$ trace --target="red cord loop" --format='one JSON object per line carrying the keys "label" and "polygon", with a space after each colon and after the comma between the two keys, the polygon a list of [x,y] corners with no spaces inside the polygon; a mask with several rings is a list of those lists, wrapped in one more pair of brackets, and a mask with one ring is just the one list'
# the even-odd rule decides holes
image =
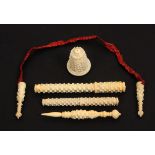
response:
{"label": "red cord loop", "polygon": [[114,44],[110,43],[109,43],[105,41],[101,38],[99,36],[93,35],[91,36],[85,36],[74,38],[69,39],[65,41],[62,40],[58,41],[52,42],[46,45],[29,48],[31,49],[26,53],[24,58],[20,65],[20,71],[19,78],[19,82],[23,81],[23,66],[28,59],[32,53],[33,52],[37,51],[37,50],[49,48],[60,46],[61,46],[72,43],[79,41],[84,41],[88,40],[97,39],[103,44],[105,48],[107,48],[110,52],[114,53],[120,65],[123,66],[126,71],[132,75],[134,75],[137,80],[142,82],[144,84],[145,81],[143,79],[140,74],[139,75],[136,71],[126,64],[126,62],[124,61],[122,56],[120,52]]}

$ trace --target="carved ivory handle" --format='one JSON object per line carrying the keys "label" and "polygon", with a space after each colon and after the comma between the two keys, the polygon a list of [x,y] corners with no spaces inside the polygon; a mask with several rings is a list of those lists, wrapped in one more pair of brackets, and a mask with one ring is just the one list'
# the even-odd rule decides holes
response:
{"label": "carved ivory handle", "polygon": [[88,111],[84,110],[73,110],[73,111],[55,112],[44,113],[40,114],[43,116],[56,117],[68,118],[75,119],[93,119],[99,117],[103,118],[110,117],[114,118],[115,119],[120,118],[118,117],[122,114],[120,113],[116,110],[114,110],[110,112],[103,111],[99,112],[92,110]]}
{"label": "carved ivory handle", "polygon": [[143,107],[144,93],[144,83],[143,85],[141,81],[139,81],[139,83],[138,81],[136,85],[137,87],[137,93],[138,107],[138,114],[141,118],[142,117],[144,113],[143,111]]}
{"label": "carved ivory handle", "polygon": [[78,93],[87,92],[104,93],[112,93],[125,92],[126,89],[125,82],[96,82],[92,83],[72,83],[65,84],[67,83],[61,84],[35,84],[34,89],[35,92],[38,93]]}
{"label": "carved ivory handle", "polygon": [[114,106],[118,105],[119,101],[119,99],[115,97],[82,97],[78,98],[54,98],[42,99],[42,105],[45,106]]}
{"label": "carved ivory handle", "polygon": [[25,95],[26,83],[24,82],[19,82],[18,84],[17,99],[17,108],[16,117],[19,119],[22,115],[22,107]]}

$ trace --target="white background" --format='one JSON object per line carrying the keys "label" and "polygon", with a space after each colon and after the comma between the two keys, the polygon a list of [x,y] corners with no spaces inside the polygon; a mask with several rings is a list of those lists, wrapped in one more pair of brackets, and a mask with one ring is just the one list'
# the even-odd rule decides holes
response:
{"label": "white background", "polygon": [[154,10],[155,5],[154,4],[154,0],[54,0],[56,1],[50,0],[0,0],[0,22],[3,23],[55,23],[59,24],[70,23],[90,23],[88,24],[97,23],[125,23],[154,23],[155,19],[154,18],[155,11]]}
{"label": "white background", "polygon": [[[0,24],[10,24],[8,23],[17,24],[34,24],[32,23],[38,24],[42,23],[47,24],[75,24],[73,23],[80,24],[151,24],[155,23],[155,8],[154,1],[149,0],[145,1],[141,0],[94,0],[80,0],[76,1],[72,0],[58,0],[54,1],[50,0],[10,0],[0,1]],[[155,154],[155,141],[154,143],[155,136],[155,132],[84,132],[4,132],[0,131],[0,155],[6,155],[10,154],[21,155],[27,155],[31,154],[44,155],[64,154],[71,155],[87,155],[85,154],[94,155],[98,155],[102,154],[111,155],[120,154],[118,155],[147,154]]]}
{"label": "white background", "polygon": [[53,154],[60,155],[105,155],[143,155],[154,155],[155,150],[154,146],[155,146],[154,140],[155,134],[154,132],[101,132],[73,132],[68,131],[64,132],[40,132],[34,131],[36,132],[0,132],[0,155],[7,155],[11,154],[16,155],[55,155]]}

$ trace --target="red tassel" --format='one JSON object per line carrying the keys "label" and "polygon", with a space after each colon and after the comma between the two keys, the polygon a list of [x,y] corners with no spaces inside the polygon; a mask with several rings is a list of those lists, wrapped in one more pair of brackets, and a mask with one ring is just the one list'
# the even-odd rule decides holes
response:
{"label": "red tassel", "polygon": [[70,40],[63,41],[63,40],[52,42],[46,45],[41,46],[33,47],[27,52],[23,60],[20,65],[20,69],[19,82],[23,81],[23,66],[32,53],[41,49],[45,49],[54,47],[61,46],[72,43],[80,41],[85,41],[94,39],[98,39],[109,51],[115,54],[118,61],[120,65],[122,65],[126,71],[132,75],[134,75],[137,80],[142,82],[144,84],[145,81],[142,78],[136,71],[126,64],[120,52],[115,45],[107,42],[103,40],[103,39],[96,35],[91,35],[93,36],[85,36],[74,38],[68,39]]}

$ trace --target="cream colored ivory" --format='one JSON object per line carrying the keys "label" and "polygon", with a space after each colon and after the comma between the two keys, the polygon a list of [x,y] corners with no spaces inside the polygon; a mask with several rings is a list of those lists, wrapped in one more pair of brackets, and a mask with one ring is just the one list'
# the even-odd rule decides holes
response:
{"label": "cream colored ivory", "polygon": [[119,117],[121,114],[116,110],[114,110],[110,112],[102,111],[100,112],[92,110],[88,111],[84,110],[74,110],[72,111],[56,112],[44,113],[40,114],[43,116],[56,117],[68,118],[75,119],[93,119],[99,117],[103,118],[110,117],[114,118],[115,119],[119,118]]}
{"label": "cream colored ivory", "polygon": [[71,73],[73,75],[78,76],[82,76],[88,73],[91,67],[91,65],[90,61],[87,56],[83,48],[79,47],[75,47],[71,50],[70,54],[69,59],[67,63],[67,68],[70,74]]}
{"label": "cream colored ivory", "polygon": [[137,87],[137,93],[138,107],[138,114],[141,118],[142,117],[144,113],[143,111],[143,107],[144,93],[144,83],[143,85],[141,81],[139,81],[139,83],[138,81],[136,85]]}
{"label": "cream colored ivory", "polygon": [[118,82],[103,82],[85,83],[71,83],[65,84],[67,83],[61,84],[35,84],[34,89],[35,92],[38,93],[78,93],[87,92],[104,93],[112,93],[125,92],[126,89],[125,82],[120,82],[120,81]]}
{"label": "cream colored ivory", "polygon": [[16,117],[19,119],[22,115],[22,107],[23,103],[22,103],[24,100],[25,95],[26,83],[24,82],[19,82],[18,85],[17,100],[17,108]]}
{"label": "cream colored ivory", "polygon": [[119,101],[119,99],[115,97],[82,97],[78,98],[54,98],[42,99],[42,105],[45,106],[114,106],[118,105]]}

